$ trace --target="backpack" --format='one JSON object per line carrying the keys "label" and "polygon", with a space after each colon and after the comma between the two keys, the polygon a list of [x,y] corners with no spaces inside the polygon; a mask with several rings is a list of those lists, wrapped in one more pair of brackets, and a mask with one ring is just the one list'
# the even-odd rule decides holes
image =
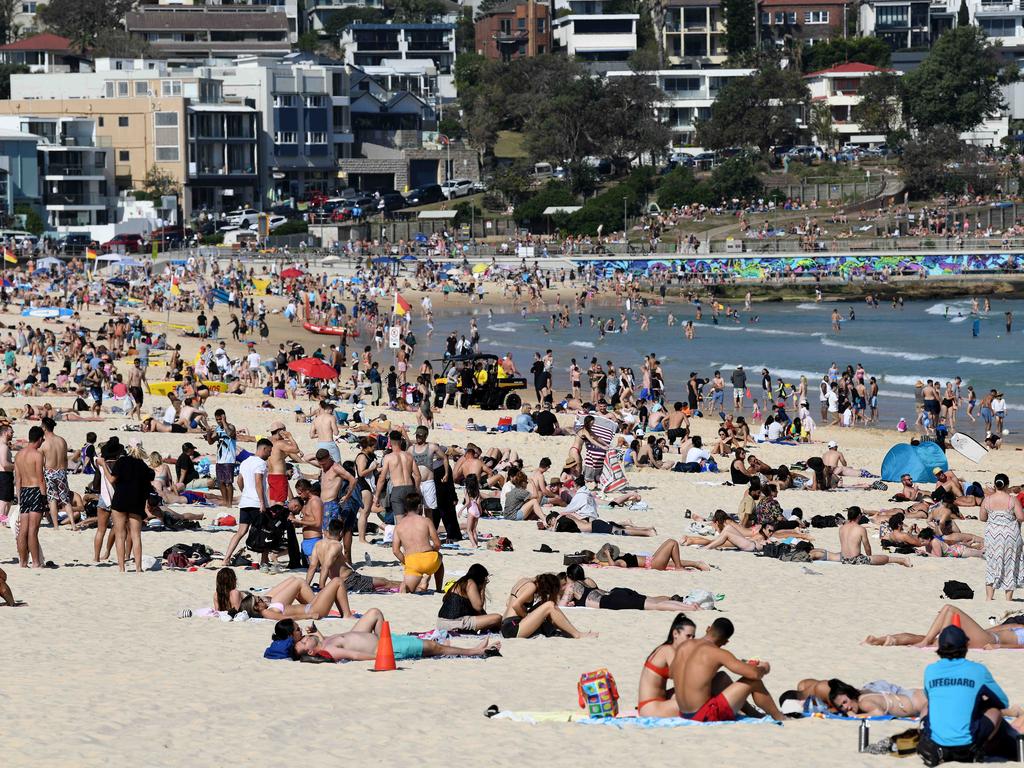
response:
{"label": "backpack", "polygon": [[810,523],[813,528],[833,528],[838,527],[835,516],[819,515],[815,515],[811,518]]}
{"label": "backpack", "polygon": [[969,585],[963,582],[955,580],[947,580],[944,585],[943,590],[944,596],[951,600],[966,599],[974,599],[974,591]]}
{"label": "backpack", "polygon": [[788,544],[777,542],[766,542],[759,554],[763,557],[779,559],[784,555],[789,554],[792,550],[792,546]]}

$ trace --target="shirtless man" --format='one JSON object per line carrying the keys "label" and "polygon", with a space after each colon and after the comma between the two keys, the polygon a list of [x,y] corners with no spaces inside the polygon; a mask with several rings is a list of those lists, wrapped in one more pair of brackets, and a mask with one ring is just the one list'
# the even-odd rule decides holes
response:
{"label": "shirtless man", "polygon": [[334,462],[341,462],[341,454],[336,439],[340,432],[334,410],[327,401],[320,401],[319,410],[314,416],[311,424],[310,437],[317,441],[317,449],[326,449]]}
{"label": "shirtless man", "polygon": [[901,501],[920,501],[923,497],[923,493],[914,483],[911,475],[905,474],[900,477],[901,485],[900,489],[894,496],[894,500]]}
{"label": "shirtless man", "polygon": [[137,417],[141,421],[142,415],[142,407],[144,399],[144,391],[142,385],[146,380],[145,372],[141,366],[139,359],[136,357],[133,362],[132,366],[128,371],[126,383],[129,393],[133,400],[133,406],[128,418],[133,419]]}
{"label": "shirtless man", "polygon": [[922,389],[923,411],[930,417],[931,425],[929,429],[933,429],[937,423],[941,408],[938,392],[930,379]]}
{"label": "shirtless man", "polygon": [[285,504],[290,497],[290,490],[286,472],[286,462],[288,458],[302,459],[302,452],[282,422],[276,421],[270,425],[270,439],[273,446],[268,462],[268,479],[270,504]]}
{"label": "shirtless man", "polygon": [[[330,450],[319,448],[312,463],[320,468],[321,499],[323,506],[323,523],[324,531],[335,518],[342,524],[344,532],[343,539],[344,543],[345,563],[351,566],[352,560],[352,536],[356,526],[356,509],[349,509],[349,502],[356,488],[356,478],[331,456]],[[342,483],[345,483],[345,492],[341,494]]]}
{"label": "shirtless man", "polygon": [[406,498],[414,492],[418,493],[420,478],[411,454],[405,450],[401,433],[396,430],[389,433],[391,451],[382,459],[373,499],[374,506],[379,505],[381,496],[387,485],[390,485],[389,511],[392,516],[396,525],[407,512]]}
{"label": "shirtless man", "polygon": [[43,427],[33,425],[29,430],[28,439],[24,448],[19,451],[15,459],[15,488],[19,501],[19,522],[17,540],[17,545],[20,567],[28,567],[30,554],[35,569],[44,567],[38,535],[43,513],[47,510],[45,490],[44,467],[44,458],[40,448],[44,439]]}
{"label": "shirtless man", "polygon": [[858,477],[862,476],[861,470],[849,467],[843,454],[838,449],[838,444],[834,441],[830,441],[827,445],[827,450],[822,454],[822,459],[825,465],[832,468],[832,474],[836,476]]}
{"label": "shirtless man", "polygon": [[468,443],[463,456],[457,461],[453,470],[453,478],[456,483],[464,483],[467,476],[476,474],[481,488],[487,487],[487,481],[494,472],[482,462],[480,448],[473,443]]}
{"label": "shirtless man", "polygon": [[982,499],[972,495],[966,495],[961,481],[952,470],[943,470],[936,466],[933,471],[936,481],[936,489],[941,488],[948,493],[946,498],[951,499],[956,506],[980,506]]}
{"label": "shirtless man", "polygon": [[689,427],[689,420],[684,410],[682,402],[675,402],[672,410],[667,417],[667,428],[666,435],[670,445],[674,444],[676,439],[681,439],[686,437]]}
{"label": "shirtless man", "polygon": [[870,541],[867,530],[859,521],[862,515],[861,508],[852,505],[847,511],[847,521],[839,528],[840,548],[840,560],[841,564],[860,565],[878,565],[897,564],[907,567],[913,567],[908,559],[903,557],[884,555],[872,555]]}
{"label": "shirtless man", "polygon": [[51,522],[56,531],[58,527],[58,508],[63,509],[72,522],[71,529],[77,531],[77,526],[71,517],[71,493],[67,480],[67,442],[53,432],[56,424],[51,417],[44,417],[41,421],[44,437],[41,452],[44,458],[44,473],[46,492]]}
{"label": "shirtless man", "polygon": [[[364,661],[375,661],[380,632],[385,618],[378,608],[370,608],[357,622],[350,631],[332,636],[324,636],[318,632],[313,632],[296,641],[294,648],[296,657],[307,654],[327,653],[333,660]],[[411,635],[394,634],[391,639],[396,660],[438,656],[484,656],[492,648],[496,650],[500,648],[500,643],[486,640],[471,648],[443,645]]]}
{"label": "shirtless man", "polygon": [[204,433],[209,431],[209,426],[207,422],[207,414],[195,405],[195,397],[186,397],[182,405],[178,414],[177,422],[184,427],[186,431],[191,431],[196,430]]}
{"label": "shirtless man", "polygon": [[418,492],[408,495],[408,514],[404,515],[396,524],[392,544],[392,550],[394,554],[404,566],[404,574],[401,592],[425,591],[429,587],[430,576],[434,574],[437,591],[442,591],[444,572],[443,562],[440,552],[440,540],[433,522],[420,514],[420,498]]}
{"label": "shirtless man", "polygon": [[[678,649],[670,667],[675,690],[675,697],[682,717],[703,722],[731,721],[751,697],[756,705],[777,721],[785,719],[761,680],[770,672],[770,665],[765,661],[742,661],[724,649],[734,631],[732,621],[720,617],[712,623],[704,637],[689,641]],[[725,679],[716,676],[721,668],[736,674],[738,679],[723,686]]]}
{"label": "shirtless man", "polygon": [[338,578],[343,579],[347,593],[371,593],[378,589],[400,589],[402,582],[359,574],[352,570],[344,556],[341,538],[343,531],[342,520],[336,519],[330,521],[324,534],[324,538],[316,543],[310,556],[306,577],[307,584],[312,585],[314,575],[319,571],[319,585],[322,590],[330,579]]}
{"label": "shirtless man", "polygon": [[379,462],[375,452],[376,442],[374,438],[368,436],[360,439],[359,450],[355,458],[356,474],[358,478],[357,482],[361,499],[361,505],[357,527],[360,543],[367,544],[366,532],[368,517],[374,506],[374,498],[373,487],[379,466]]}
{"label": "shirtless man", "polygon": [[294,526],[302,529],[302,539],[301,548],[303,553],[307,558],[311,556],[315,545],[322,539],[323,523],[323,505],[319,496],[314,493],[312,485],[306,478],[300,478],[296,484],[296,498],[291,501],[289,508],[295,516],[291,520]]}
{"label": "shirtless man", "polygon": [[530,475],[527,488],[530,493],[531,498],[536,500],[538,504],[548,503],[557,506],[565,506],[566,504],[555,490],[549,487],[545,474],[552,464],[548,457],[543,457],[540,461],[537,469]]}
{"label": "shirtless man", "polygon": [[11,447],[14,432],[13,425],[4,422],[0,427],[0,520],[6,520],[10,512],[11,504],[14,500],[14,462]]}

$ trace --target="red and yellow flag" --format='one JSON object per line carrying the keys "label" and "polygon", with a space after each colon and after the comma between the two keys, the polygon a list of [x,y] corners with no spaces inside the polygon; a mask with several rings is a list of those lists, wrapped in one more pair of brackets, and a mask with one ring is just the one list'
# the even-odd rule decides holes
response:
{"label": "red and yellow flag", "polygon": [[13,264],[17,264],[17,259],[13,252],[7,248],[3,248],[3,257],[6,263]]}
{"label": "red and yellow flag", "polygon": [[411,304],[402,297],[397,291],[395,294],[394,307],[394,314],[405,316],[411,308]]}
{"label": "red and yellow flag", "polygon": [[96,251],[91,248],[86,248],[86,258],[92,260],[96,260],[98,255]]}

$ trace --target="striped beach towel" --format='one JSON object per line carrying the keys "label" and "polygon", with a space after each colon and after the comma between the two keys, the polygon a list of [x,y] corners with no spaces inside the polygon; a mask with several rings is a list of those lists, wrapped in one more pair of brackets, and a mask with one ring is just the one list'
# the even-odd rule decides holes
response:
{"label": "striped beach towel", "polygon": [[[616,422],[608,418],[595,415],[590,431],[597,440],[600,445],[587,444],[584,459],[585,466],[593,469],[603,468],[607,452],[616,431]],[[584,416],[578,416],[575,423],[575,429],[579,430],[583,424]]]}

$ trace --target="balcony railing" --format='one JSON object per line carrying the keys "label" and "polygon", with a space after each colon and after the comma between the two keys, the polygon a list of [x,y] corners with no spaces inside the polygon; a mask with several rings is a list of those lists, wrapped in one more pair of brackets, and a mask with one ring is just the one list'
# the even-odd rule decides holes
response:
{"label": "balcony railing", "polygon": [[58,165],[50,164],[46,170],[46,175],[79,176],[104,176],[104,167],[82,166],[77,165],[71,166]]}
{"label": "balcony railing", "polygon": [[46,196],[46,206],[67,206],[71,205],[84,206],[104,206],[106,203],[105,197],[97,194],[75,193],[51,193]]}

